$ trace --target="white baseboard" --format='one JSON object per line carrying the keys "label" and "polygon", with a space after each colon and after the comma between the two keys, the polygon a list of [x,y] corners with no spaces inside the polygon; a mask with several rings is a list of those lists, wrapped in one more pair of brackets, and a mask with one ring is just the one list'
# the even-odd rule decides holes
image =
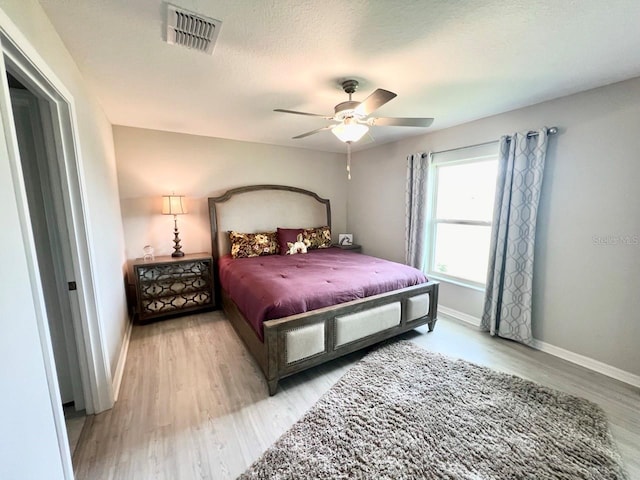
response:
{"label": "white baseboard", "polygon": [[470,325],[476,328],[479,328],[481,323],[481,319],[465,313],[445,306],[439,305],[438,308],[438,314],[452,319],[457,320]]}
{"label": "white baseboard", "polygon": [[[539,340],[534,339],[532,343],[531,347],[591,370],[605,375],[636,387],[640,388],[640,376],[631,373],[593,359]],[[481,319],[457,310],[443,306],[438,306],[438,311],[442,316],[459,321],[472,326],[477,329],[480,327]]]}
{"label": "white baseboard", "polygon": [[117,401],[125,367],[131,335],[133,323],[130,319],[127,324],[126,330],[123,339],[118,360],[112,381],[112,385],[114,400],[114,402]]}
{"label": "white baseboard", "polygon": [[533,338],[532,347],[536,349],[563,359],[588,369],[605,375],[636,387],[640,388],[640,376],[628,372],[591,358],[553,345]]}

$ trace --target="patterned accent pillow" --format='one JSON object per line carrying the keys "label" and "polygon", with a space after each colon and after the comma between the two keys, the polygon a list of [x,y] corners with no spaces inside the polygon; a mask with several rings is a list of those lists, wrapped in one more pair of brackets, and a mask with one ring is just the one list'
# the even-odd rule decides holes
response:
{"label": "patterned accent pillow", "polygon": [[277,254],[279,250],[276,232],[242,233],[230,231],[229,235],[231,243],[231,254],[233,258],[243,258]]}
{"label": "patterned accent pillow", "polygon": [[327,248],[331,247],[332,243],[331,238],[331,232],[330,227],[326,226],[321,227],[304,229],[303,234],[304,240],[308,242],[308,249],[318,249]]}

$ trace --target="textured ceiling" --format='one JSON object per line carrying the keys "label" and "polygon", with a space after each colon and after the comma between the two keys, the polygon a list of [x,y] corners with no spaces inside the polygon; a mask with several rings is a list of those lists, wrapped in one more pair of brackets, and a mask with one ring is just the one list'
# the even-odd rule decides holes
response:
{"label": "textured ceiling", "polygon": [[[289,137],[323,126],[325,120],[271,112],[275,107],[330,114],[334,105],[348,98],[337,86],[337,79],[358,78],[363,84],[353,99],[361,100],[378,87],[396,92],[399,96],[376,112],[381,116],[435,116],[431,131],[640,75],[640,1],[636,0],[458,0],[349,0],[174,0],[175,4],[224,22],[213,56],[164,43],[165,11],[161,0],[39,0],[113,124],[339,152],[345,148],[329,131],[296,141]],[[371,130],[377,144],[423,133],[422,129],[395,127],[375,127]]]}

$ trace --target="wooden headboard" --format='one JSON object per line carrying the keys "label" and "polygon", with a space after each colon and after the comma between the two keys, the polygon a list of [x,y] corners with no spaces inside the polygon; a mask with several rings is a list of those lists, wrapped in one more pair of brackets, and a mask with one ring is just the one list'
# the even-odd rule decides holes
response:
{"label": "wooden headboard", "polygon": [[208,198],[211,229],[212,253],[215,260],[230,252],[228,232],[232,230],[245,233],[275,231],[277,227],[288,228],[302,228],[306,227],[331,226],[331,215],[330,200],[322,198],[313,192],[297,187],[278,185],[252,185],[230,189],[222,196]]}

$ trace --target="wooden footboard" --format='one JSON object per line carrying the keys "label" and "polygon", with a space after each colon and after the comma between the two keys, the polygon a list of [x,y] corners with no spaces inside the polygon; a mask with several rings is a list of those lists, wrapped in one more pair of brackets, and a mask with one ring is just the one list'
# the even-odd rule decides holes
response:
{"label": "wooden footboard", "polygon": [[267,380],[270,394],[275,394],[280,379],[395,336],[425,324],[432,331],[437,320],[438,281],[423,284],[280,319],[264,321],[264,343],[260,340],[226,292],[222,292],[224,310],[235,329],[259,364]]}

